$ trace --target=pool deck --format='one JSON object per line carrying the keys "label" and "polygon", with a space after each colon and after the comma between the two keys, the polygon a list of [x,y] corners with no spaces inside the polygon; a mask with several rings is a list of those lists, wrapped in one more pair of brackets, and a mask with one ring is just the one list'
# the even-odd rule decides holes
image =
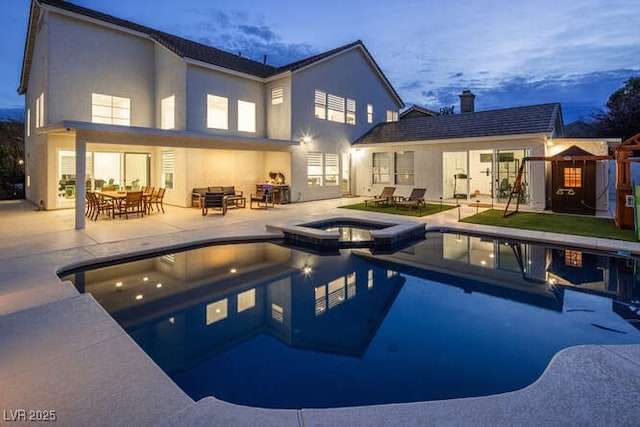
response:
{"label": "pool deck", "polygon": [[[266,230],[267,223],[308,222],[331,216],[349,216],[350,211],[335,208],[363,200],[350,198],[279,206],[266,210],[233,209],[226,214],[202,216],[199,210],[168,207],[165,214],[156,213],[144,218],[88,221],[86,230],[74,230],[73,210],[36,211],[34,206],[23,201],[0,201],[0,395],[1,423],[14,425],[31,424],[29,417],[55,414],[58,425],[163,425],[167,426],[204,425],[238,426],[437,425],[638,425],[640,412],[640,346],[583,346],[566,349],[556,354],[544,373],[535,383],[521,390],[497,395],[462,399],[350,408],[288,410],[271,410],[233,405],[210,397],[194,402],[167,377],[90,295],[78,293],[70,283],[60,281],[54,273],[63,266],[195,243],[275,237],[279,234]],[[458,210],[454,209],[415,220],[426,223],[429,229],[446,228],[640,254],[640,243],[588,238],[458,223]],[[355,211],[357,218],[388,219],[389,215]],[[474,214],[477,208],[464,206],[459,210],[462,218]]]}

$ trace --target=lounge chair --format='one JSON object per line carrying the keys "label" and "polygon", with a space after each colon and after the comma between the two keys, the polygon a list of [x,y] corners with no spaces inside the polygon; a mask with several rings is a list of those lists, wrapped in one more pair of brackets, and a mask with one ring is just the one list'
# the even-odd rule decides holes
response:
{"label": "lounge chair", "polygon": [[275,207],[273,193],[273,187],[264,186],[260,186],[255,194],[250,194],[250,209],[254,209],[253,204],[256,203],[258,208],[262,208],[267,209],[271,204],[271,207]]}
{"label": "lounge chair", "polygon": [[396,187],[384,187],[381,193],[373,198],[372,199],[368,199],[364,201],[366,207],[370,203],[377,206],[382,203],[387,205],[393,198],[393,194],[395,191]]}
{"label": "lounge chair", "polygon": [[203,199],[201,200],[202,208],[202,215],[206,216],[208,212],[208,209],[219,209],[224,216],[227,210],[227,206],[225,196],[223,192],[206,192]]}
{"label": "lounge chair", "polygon": [[426,188],[414,188],[411,193],[407,198],[403,198],[395,201],[396,208],[400,207],[412,209],[416,206],[419,210],[419,214],[421,215],[421,210],[423,206],[426,206],[426,203],[424,199],[426,192]]}

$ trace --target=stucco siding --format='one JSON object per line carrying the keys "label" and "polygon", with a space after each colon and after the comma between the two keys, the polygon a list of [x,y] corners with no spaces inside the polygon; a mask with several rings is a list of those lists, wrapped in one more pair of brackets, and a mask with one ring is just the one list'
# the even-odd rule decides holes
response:
{"label": "stucco siding", "polygon": [[[291,78],[288,76],[265,84],[266,116],[266,133],[268,138],[290,140],[292,133],[291,128],[292,112],[291,108],[292,104]],[[272,89],[281,87],[283,91],[283,103],[274,105],[272,103]]]}
{"label": "stucco siding", "polygon": [[50,26],[49,59],[49,104],[57,106],[49,113],[49,121],[53,123],[63,120],[72,120],[91,121],[92,93],[96,93],[127,98],[131,98],[131,126],[154,127],[154,80],[154,53],[153,42],[147,39],[55,13],[47,14]]}
{"label": "stucco siding", "polygon": [[[293,96],[291,110],[291,139],[299,140],[308,135],[312,141],[294,150],[292,169],[292,180],[295,184],[292,193],[292,199],[315,200],[338,197],[343,193],[340,185],[334,186],[307,187],[307,152],[338,153],[348,153],[352,142],[378,123],[386,120],[386,110],[398,111],[398,105],[360,49],[354,49],[292,74],[292,88]],[[314,99],[316,90],[356,101],[356,124],[339,123],[315,118],[315,106]],[[367,123],[367,104],[372,104],[374,115],[373,123]]]}
{"label": "stucco siding", "polygon": [[156,127],[161,127],[161,101],[166,98],[171,96],[175,96],[175,129],[180,130],[186,129],[186,65],[182,59],[162,46],[156,44],[155,49],[155,68],[156,72],[155,87],[156,102],[155,105],[155,119]]}
{"label": "stucco siding", "polygon": [[[228,135],[236,135],[260,137],[265,137],[265,131],[264,84],[253,80],[189,64],[187,68],[187,130]],[[228,130],[207,128],[207,94],[228,98]],[[256,132],[238,132],[238,100],[256,103]]]}

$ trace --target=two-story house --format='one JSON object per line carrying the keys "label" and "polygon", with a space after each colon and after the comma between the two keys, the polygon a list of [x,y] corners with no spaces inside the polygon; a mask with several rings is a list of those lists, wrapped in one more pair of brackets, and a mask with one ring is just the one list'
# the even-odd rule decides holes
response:
{"label": "two-story house", "polygon": [[351,142],[380,122],[395,120],[404,104],[361,40],[279,68],[256,61],[61,0],[32,0],[19,92],[25,95],[26,157],[26,198],[48,209],[76,207],[76,227],[84,228],[84,191],[112,184],[124,189],[149,186],[166,188],[165,203],[189,207],[192,187],[231,185],[249,194],[273,172],[281,172],[290,188],[291,202],[333,198],[352,191]]}

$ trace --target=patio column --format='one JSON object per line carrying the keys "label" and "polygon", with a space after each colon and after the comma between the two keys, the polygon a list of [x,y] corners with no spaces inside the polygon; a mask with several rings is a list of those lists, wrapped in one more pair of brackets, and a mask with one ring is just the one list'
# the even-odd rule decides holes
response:
{"label": "patio column", "polygon": [[76,179],[75,202],[75,229],[80,230],[85,228],[85,216],[86,202],[85,198],[86,190],[86,185],[85,181],[86,173],[86,138],[84,137],[78,132],[76,135]]}

